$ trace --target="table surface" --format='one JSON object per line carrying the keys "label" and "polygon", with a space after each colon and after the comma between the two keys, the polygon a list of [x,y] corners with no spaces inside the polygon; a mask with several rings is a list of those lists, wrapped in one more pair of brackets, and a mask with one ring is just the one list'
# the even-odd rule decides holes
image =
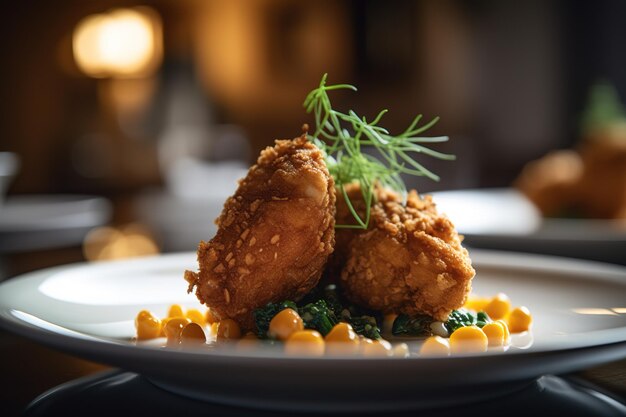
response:
{"label": "table surface", "polygon": [[[321,414],[283,410],[253,410],[248,408],[200,401],[163,390],[141,375],[115,369],[102,372],[66,383],[43,395],[29,405],[23,417],[46,417],[51,415],[100,417],[149,415],[153,417],[180,415],[234,417],[282,417],[347,416],[343,413],[329,411]],[[459,417],[480,417],[501,414],[504,409],[508,417],[527,417],[531,415],[541,415],[577,417],[613,417],[626,415],[626,405],[592,384],[574,376],[564,376],[546,375],[522,385],[517,389],[504,395],[496,396],[487,401],[483,401],[451,405],[444,408],[413,410],[398,410],[384,414],[395,417]]]}

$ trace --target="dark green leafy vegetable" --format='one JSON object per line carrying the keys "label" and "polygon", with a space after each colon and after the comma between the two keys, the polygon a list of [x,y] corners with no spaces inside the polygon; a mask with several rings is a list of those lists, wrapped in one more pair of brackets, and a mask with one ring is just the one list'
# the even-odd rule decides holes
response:
{"label": "dark green leafy vegetable", "polygon": [[348,322],[353,328],[356,333],[365,337],[375,340],[381,338],[380,329],[375,318],[371,316],[364,316],[366,315],[358,317],[350,317],[344,321]]}
{"label": "dark green leafy vegetable", "polygon": [[372,311],[363,309],[351,304],[342,302],[341,297],[335,285],[328,285],[323,290],[323,297],[330,308],[334,311],[337,318],[341,321],[351,324],[355,332],[360,335],[373,339],[377,339],[381,338],[380,331],[380,327],[379,323],[382,322],[382,316]]}
{"label": "dark green leafy vegetable", "polygon": [[432,334],[431,325],[433,321],[433,318],[427,315],[418,315],[413,317],[403,314],[397,316],[393,323],[392,330],[392,334],[398,336],[431,336]]}
{"label": "dark green leafy vegetable", "polygon": [[477,313],[477,318],[476,325],[481,328],[488,323],[492,321],[486,312],[482,311]]}
{"label": "dark green leafy vegetable", "polygon": [[315,302],[310,303],[298,308],[298,312],[304,323],[304,327],[308,329],[313,329],[318,331],[325,336],[332,329],[334,325],[338,323],[338,319],[332,309],[328,305],[324,299],[320,299]]}
{"label": "dark green leafy vegetable", "polygon": [[345,308],[342,303],[336,287],[335,285],[329,285],[324,288],[323,293],[323,297],[328,305],[333,311],[337,317],[340,317],[342,312]]}
{"label": "dark green leafy vegetable", "polygon": [[330,285],[323,288],[315,288],[300,301],[299,305],[292,301],[285,301],[278,303],[269,303],[265,307],[255,310],[254,315],[258,337],[264,339],[269,338],[268,332],[270,323],[273,317],[285,308],[291,308],[297,311],[302,319],[305,328],[319,331],[324,336],[340,321],[351,324],[356,333],[372,339],[377,339],[381,337],[379,323],[375,314],[352,305],[344,305],[335,285]]}
{"label": "dark green leafy vegetable", "polygon": [[453,310],[449,316],[448,321],[444,324],[448,331],[451,333],[461,327],[475,325],[481,328],[486,324],[491,321],[488,315],[484,312],[480,312],[475,314],[465,309],[460,309],[458,310]]}
{"label": "dark green leafy vegetable", "polygon": [[257,336],[262,339],[267,339],[270,322],[274,316],[284,309],[291,308],[297,311],[297,306],[295,302],[287,300],[286,301],[275,303],[269,303],[264,307],[255,310],[253,314],[257,329]]}
{"label": "dark green leafy vegetable", "polygon": [[[381,338],[378,318],[375,313],[358,307],[343,300],[338,291],[336,285],[331,284],[324,287],[317,287],[313,290],[303,299],[303,303],[315,303],[321,300],[325,301],[326,307],[334,313],[334,321],[331,315],[329,321],[336,323],[341,322],[345,322],[351,324],[356,333],[372,339],[377,339]],[[317,325],[308,326],[305,319],[305,327],[315,329],[321,332]],[[383,317],[380,317],[381,322]]]}

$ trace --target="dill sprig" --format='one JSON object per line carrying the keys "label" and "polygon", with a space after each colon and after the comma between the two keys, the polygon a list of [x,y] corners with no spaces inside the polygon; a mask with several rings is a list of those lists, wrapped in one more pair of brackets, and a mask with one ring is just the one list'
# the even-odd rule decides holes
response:
{"label": "dill sprig", "polygon": [[[406,187],[400,174],[424,176],[438,182],[439,177],[414,159],[411,154],[417,153],[428,155],[438,159],[453,160],[456,156],[435,151],[422,144],[429,143],[439,143],[448,141],[448,136],[428,137],[418,136],[438,122],[438,117],[418,127],[423,115],[417,115],[402,134],[392,135],[383,127],[378,125],[387,110],[382,110],[371,122],[350,110],[345,114],[332,108],[328,93],[333,90],[346,89],[357,91],[356,87],[346,84],[326,85],[327,74],[324,74],[318,87],[309,93],[304,102],[307,113],[313,112],[315,119],[315,131],[307,138],[323,151],[328,169],[342,193],[347,205],[358,224],[346,225],[337,225],[337,227],[367,229],[370,218],[370,209],[375,199],[374,187],[378,184],[393,189],[406,197]],[[358,181],[366,207],[364,219],[357,213],[346,191],[346,185]],[[376,155],[363,152],[365,146],[374,150]]]}

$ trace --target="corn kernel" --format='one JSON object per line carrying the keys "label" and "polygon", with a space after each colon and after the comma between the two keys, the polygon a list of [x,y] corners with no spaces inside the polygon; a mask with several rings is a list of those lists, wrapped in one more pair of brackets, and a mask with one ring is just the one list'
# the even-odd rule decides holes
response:
{"label": "corn kernel", "polygon": [[164,327],[164,333],[167,338],[168,345],[179,345],[183,328],[191,322],[188,318],[184,317],[171,317],[167,322]]}
{"label": "corn kernel", "polygon": [[419,351],[420,355],[431,356],[448,356],[450,353],[450,347],[448,339],[438,336],[431,336],[426,339],[423,343]]}
{"label": "corn kernel", "polygon": [[161,321],[150,312],[146,310],[141,310],[138,314],[135,320],[135,325],[137,332],[137,339],[140,340],[151,339],[159,337],[161,334],[161,328],[162,324]]}
{"label": "corn kernel", "polygon": [[344,322],[340,322],[334,326],[325,338],[326,346],[326,353],[332,355],[353,355],[358,353],[359,351],[360,340],[350,324]]}
{"label": "corn kernel", "polygon": [[511,308],[511,303],[509,298],[505,293],[500,293],[493,297],[492,300],[485,307],[484,311],[488,314],[491,319],[496,320],[501,319],[506,317],[509,312]]}
{"label": "corn kernel", "polygon": [[523,307],[518,307],[512,310],[508,318],[509,329],[513,333],[518,333],[528,331],[532,322],[532,316],[530,312],[527,307],[521,306]]}
{"label": "corn kernel", "polygon": [[464,308],[478,312],[484,311],[487,306],[491,300],[489,298],[473,296],[469,296],[465,304],[464,303]]}
{"label": "corn kernel", "polygon": [[410,356],[409,348],[407,344],[405,343],[401,343],[394,345],[392,348],[392,356],[405,358]]}
{"label": "corn kernel", "polygon": [[186,317],[188,318],[193,322],[203,327],[206,323],[205,317],[199,310],[195,309],[189,309],[186,313]]}
{"label": "corn kernel", "polygon": [[383,339],[373,340],[367,338],[362,341],[361,346],[361,351],[364,356],[373,357],[386,357],[392,355],[392,349],[391,344],[387,341]]}
{"label": "corn kernel", "polygon": [[270,322],[268,331],[269,335],[283,341],[288,339],[290,335],[298,331],[304,330],[303,320],[296,311],[290,308],[284,309],[274,316]]}
{"label": "corn kernel", "polygon": [[501,324],[504,331],[504,344],[507,345],[510,343],[510,332],[507,321],[501,320],[497,320],[496,322]]}
{"label": "corn kernel", "polygon": [[479,328],[475,326],[466,326],[458,329],[453,332],[450,337],[450,348],[452,353],[474,353],[487,351],[488,345],[488,339],[484,332]]}
{"label": "corn kernel", "polygon": [[482,329],[487,337],[488,341],[488,346],[493,347],[503,346],[505,343],[505,332],[504,327],[501,322],[496,321],[496,322],[487,323]]}
{"label": "corn kernel", "polygon": [[284,348],[287,355],[298,355],[321,356],[324,354],[325,348],[325,343],[323,338],[319,332],[312,330],[302,330],[294,333],[286,340]]}
{"label": "corn kernel", "polygon": [[170,317],[166,317],[162,319],[161,320],[161,328],[160,332],[159,337],[166,337],[165,332],[165,327],[167,323],[171,318]]}
{"label": "corn kernel", "polygon": [[224,319],[219,322],[217,328],[217,339],[237,339],[241,338],[241,331],[240,327],[237,322],[231,319]]}
{"label": "corn kernel", "polygon": [[185,315],[181,306],[177,304],[172,304],[174,305],[171,305],[168,311],[167,317],[185,317]]}
{"label": "corn kernel", "polygon": [[185,326],[182,330],[181,334],[180,339],[181,344],[190,345],[200,345],[206,343],[206,336],[201,326],[197,323],[191,322]]}

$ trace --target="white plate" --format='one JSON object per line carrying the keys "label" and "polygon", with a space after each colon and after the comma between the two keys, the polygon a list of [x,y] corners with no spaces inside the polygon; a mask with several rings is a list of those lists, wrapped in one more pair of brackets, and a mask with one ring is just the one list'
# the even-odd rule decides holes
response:
{"label": "white plate", "polygon": [[432,194],[438,208],[449,216],[461,234],[465,235],[465,242],[471,246],[490,249],[500,249],[580,258],[615,263],[626,264],[626,223],[613,220],[589,219],[544,219],[530,201],[523,194],[513,189],[477,189],[435,192]]}
{"label": "white plate", "polygon": [[527,255],[473,251],[472,256],[477,272],[473,291],[484,296],[506,291],[516,305],[528,305],[534,316],[533,343],[528,349],[444,358],[322,358],[286,357],[270,352],[246,353],[219,350],[183,351],[133,344],[130,339],[134,333],[133,319],[139,310],[147,308],[163,316],[171,303],[180,303],[188,307],[197,307],[198,303],[192,295],[187,295],[182,271],[196,266],[195,253],[187,253],[124,261],[66,266],[34,272],[0,284],[0,324],[9,330],[63,351],[144,374],[158,385],[185,395],[228,404],[280,409],[319,410],[386,410],[433,406],[480,399],[516,389],[530,379],[549,373],[563,373],[626,357],[626,268],[587,262]]}

